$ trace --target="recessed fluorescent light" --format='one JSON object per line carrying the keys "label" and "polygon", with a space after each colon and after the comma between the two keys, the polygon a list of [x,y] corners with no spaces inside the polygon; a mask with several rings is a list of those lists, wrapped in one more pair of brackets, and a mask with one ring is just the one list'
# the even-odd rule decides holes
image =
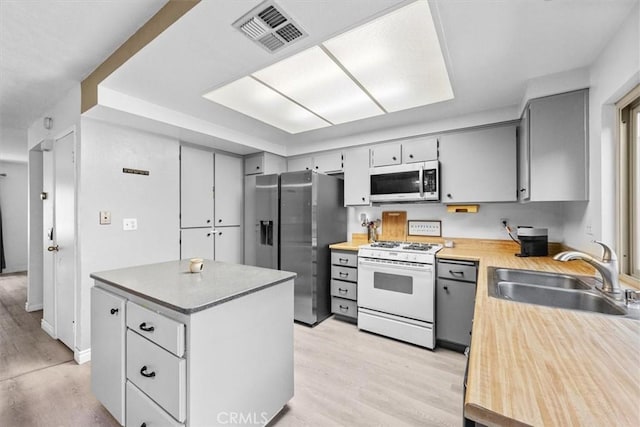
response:
{"label": "recessed fluorescent light", "polygon": [[267,87],[251,77],[245,77],[203,95],[208,99],[291,133],[296,133],[329,126],[330,124],[290,100]]}
{"label": "recessed fluorescent light", "polygon": [[379,115],[384,113],[358,85],[319,47],[315,46],[257,72],[253,76],[322,117],[334,124],[344,123],[368,117]]}
{"label": "recessed fluorescent light", "polygon": [[454,98],[428,1],[419,0],[350,31],[326,41],[324,45],[337,59],[387,111],[393,112],[446,100]]}

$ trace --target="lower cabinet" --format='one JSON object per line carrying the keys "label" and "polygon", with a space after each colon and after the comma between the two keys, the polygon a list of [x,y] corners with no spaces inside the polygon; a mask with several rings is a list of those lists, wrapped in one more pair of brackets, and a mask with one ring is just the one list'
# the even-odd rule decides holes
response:
{"label": "lower cabinet", "polygon": [[475,301],[477,274],[477,267],[476,262],[439,259],[437,263],[436,300],[436,338],[439,345],[461,351],[471,343],[471,332]]}
{"label": "lower cabinet", "polygon": [[334,314],[353,320],[357,319],[357,252],[340,250],[331,250],[331,310]]}

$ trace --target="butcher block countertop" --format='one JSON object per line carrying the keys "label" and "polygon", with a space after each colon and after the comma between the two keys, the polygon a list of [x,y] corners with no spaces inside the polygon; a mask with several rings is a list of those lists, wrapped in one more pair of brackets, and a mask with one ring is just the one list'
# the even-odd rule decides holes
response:
{"label": "butcher block countertop", "polygon": [[640,425],[640,321],[586,312],[553,308],[496,299],[488,296],[487,267],[491,266],[586,275],[594,275],[594,269],[582,261],[558,262],[549,257],[520,258],[513,255],[519,250],[515,243],[498,241],[477,243],[456,240],[456,248],[445,248],[438,253],[438,258],[473,260],[479,261],[479,269],[467,387],[464,410],[466,417],[488,425],[577,426],[635,426]]}

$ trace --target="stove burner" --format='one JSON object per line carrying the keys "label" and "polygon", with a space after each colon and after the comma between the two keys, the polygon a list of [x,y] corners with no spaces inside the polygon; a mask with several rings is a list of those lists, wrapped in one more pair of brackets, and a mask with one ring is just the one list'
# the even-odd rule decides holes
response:
{"label": "stove burner", "polygon": [[400,246],[400,243],[396,242],[390,242],[384,241],[386,242],[376,242],[371,244],[370,247],[377,248],[394,248]]}
{"label": "stove burner", "polygon": [[431,250],[434,247],[430,244],[424,243],[412,243],[402,247],[402,249],[406,250],[427,251]]}

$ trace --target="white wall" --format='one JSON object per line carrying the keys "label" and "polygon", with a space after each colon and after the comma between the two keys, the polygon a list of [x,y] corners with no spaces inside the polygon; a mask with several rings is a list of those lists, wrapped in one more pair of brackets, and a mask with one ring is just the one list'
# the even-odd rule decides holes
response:
{"label": "white wall", "polygon": [[0,177],[0,208],[2,212],[2,224],[4,248],[6,263],[6,270],[2,270],[3,273],[27,271],[27,163],[19,163],[0,161],[0,173],[6,173],[6,177]]}
{"label": "white wall", "polygon": [[0,129],[0,161],[6,161],[26,163],[28,161],[27,140],[27,133],[26,129],[19,129],[2,126]]}
{"label": "white wall", "polygon": [[551,203],[547,202],[522,204],[514,203],[488,203],[480,205],[478,213],[447,213],[445,205],[439,203],[431,204],[401,204],[366,207],[348,207],[348,238],[354,233],[366,233],[366,228],[361,226],[359,217],[361,213],[366,213],[370,220],[381,219],[383,211],[407,211],[407,220],[440,220],[442,236],[448,238],[457,238],[510,239],[500,223],[500,218],[508,218],[510,225],[514,228],[519,225],[549,228],[549,241],[555,241],[559,242],[563,240],[563,207],[561,203]]}
{"label": "white wall", "polygon": [[[94,285],[89,273],[111,269],[179,259],[179,140],[110,124],[83,117],[81,123],[82,130],[81,151],[81,166],[79,182],[79,207],[78,218],[80,265],[79,325],[77,346],[81,351],[90,348],[90,288]],[[123,218],[137,218],[138,231],[122,231]],[[111,211],[111,225],[99,225],[99,211]],[[123,168],[149,170],[149,176],[126,174],[122,173]]]}
{"label": "white wall", "polygon": [[[600,248],[589,242],[595,238],[616,245],[616,228],[618,219],[615,211],[616,187],[615,181],[617,172],[616,159],[617,142],[615,136],[615,103],[624,95],[640,82],[640,50],[638,40],[640,40],[640,6],[636,6],[624,24],[598,57],[590,69],[589,120],[590,148],[589,203],[565,203],[565,240],[566,244],[577,249],[599,254]],[[585,233],[588,226],[592,228],[592,235]]]}

